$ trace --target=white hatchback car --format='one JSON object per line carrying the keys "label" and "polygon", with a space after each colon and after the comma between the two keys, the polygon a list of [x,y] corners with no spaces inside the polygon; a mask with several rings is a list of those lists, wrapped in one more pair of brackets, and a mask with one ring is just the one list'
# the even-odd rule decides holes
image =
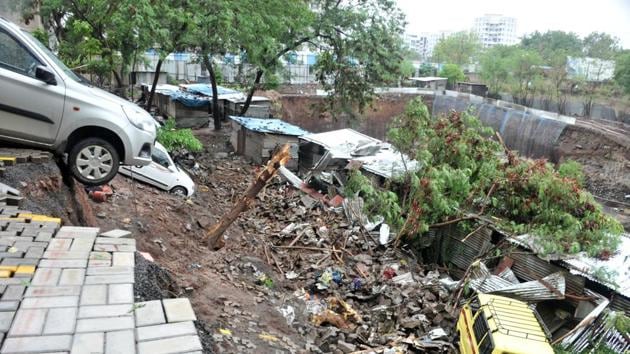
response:
{"label": "white hatchback car", "polygon": [[156,142],[152,153],[152,161],[149,165],[141,167],[127,166],[120,166],[119,173],[157,187],[161,189],[166,190],[174,194],[184,196],[192,196],[195,190],[195,185],[191,178],[183,171],[177,167],[164,147],[158,142]]}

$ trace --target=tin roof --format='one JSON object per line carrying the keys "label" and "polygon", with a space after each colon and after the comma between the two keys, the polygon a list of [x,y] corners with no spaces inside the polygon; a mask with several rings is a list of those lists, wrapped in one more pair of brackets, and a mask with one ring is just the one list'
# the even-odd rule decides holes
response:
{"label": "tin roof", "polygon": [[299,127],[283,121],[279,119],[266,119],[234,116],[230,116],[230,118],[242,126],[249,130],[264,133],[287,135],[296,136],[300,136],[310,133]]}
{"label": "tin roof", "polygon": [[[212,88],[210,84],[198,83],[196,84],[184,84],[180,85],[183,90],[194,94],[198,94],[208,96],[213,96],[212,92]],[[217,86],[217,92],[219,96],[230,95],[243,95],[242,93],[236,90],[231,89],[220,86]]]}

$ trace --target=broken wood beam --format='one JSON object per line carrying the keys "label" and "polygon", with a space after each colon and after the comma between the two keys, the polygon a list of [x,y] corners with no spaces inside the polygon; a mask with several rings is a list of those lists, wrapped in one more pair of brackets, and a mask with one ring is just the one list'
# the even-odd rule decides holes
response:
{"label": "broken wood beam", "polygon": [[223,235],[229,227],[238,217],[241,213],[249,208],[255,201],[256,196],[276,173],[280,167],[285,165],[290,158],[289,145],[286,144],[276,152],[263,170],[257,175],[255,179],[245,192],[242,197],[238,199],[230,211],[226,214],[214,225],[209,229],[205,238],[208,248],[215,250],[222,248],[225,244]]}

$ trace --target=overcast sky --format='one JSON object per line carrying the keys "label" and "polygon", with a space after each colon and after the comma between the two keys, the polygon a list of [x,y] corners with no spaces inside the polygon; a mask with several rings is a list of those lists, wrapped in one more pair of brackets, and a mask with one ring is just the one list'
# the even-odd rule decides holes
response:
{"label": "overcast sky", "polygon": [[422,0],[397,0],[400,8],[407,16],[407,31],[411,33],[424,32],[432,32],[442,30],[469,30],[472,26],[475,17],[490,13],[511,16],[517,18],[517,29],[519,36],[535,31],[557,30],[572,31],[583,37],[593,31],[605,32],[620,38],[623,48],[630,49],[630,0],[434,0],[430,1]]}

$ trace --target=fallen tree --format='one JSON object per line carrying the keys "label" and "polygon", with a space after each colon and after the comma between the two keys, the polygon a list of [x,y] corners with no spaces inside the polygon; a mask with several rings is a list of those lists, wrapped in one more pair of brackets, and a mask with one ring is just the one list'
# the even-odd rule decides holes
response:
{"label": "fallen tree", "polygon": [[581,171],[575,163],[563,164],[556,170],[548,161],[524,159],[505,147],[500,138],[469,112],[452,112],[447,116],[432,119],[427,107],[417,98],[409,104],[404,113],[393,121],[388,134],[390,142],[403,153],[416,158],[423,166],[420,170],[390,182],[383,188],[376,187],[357,171],[352,172],[346,187],[346,195],[357,193],[364,198],[367,213],[382,215],[390,225],[396,228],[400,240],[411,240],[424,234],[431,227],[457,222],[468,223],[469,228],[474,229],[473,222],[491,223],[507,233],[532,235],[544,253],[567,254],[586,252],[590,255],[605,257],[616,250],[619,244],[619,236],[623,230],[617,221],[603,213],[600,206],[589,192],[583,189]]}

